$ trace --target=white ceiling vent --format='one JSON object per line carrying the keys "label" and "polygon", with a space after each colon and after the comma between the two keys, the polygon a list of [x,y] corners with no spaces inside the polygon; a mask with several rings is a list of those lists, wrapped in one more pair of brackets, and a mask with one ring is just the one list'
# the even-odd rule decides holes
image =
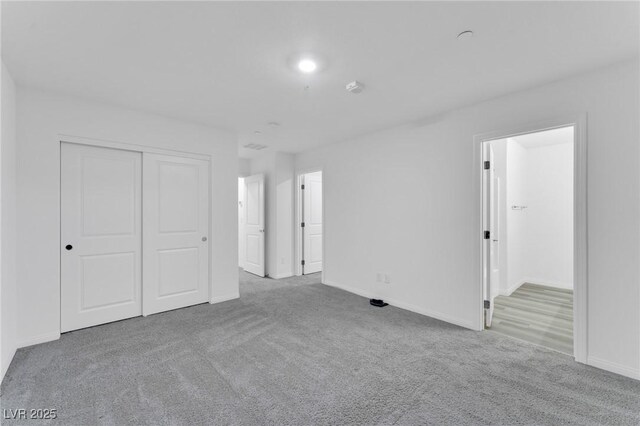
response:
{"label": "white ceiling vent", "polygon": [[352,81],[346,85],[346,90],[351,93],[356,94],[357,94],[361,93],[364,89],[364,84],[358,81]]}
{"label": "white ceiling vent", "polygon": [[259,144],[252,143],[244,145],[244,148],[255,150],[261,150],[266,148],[269,146]]}

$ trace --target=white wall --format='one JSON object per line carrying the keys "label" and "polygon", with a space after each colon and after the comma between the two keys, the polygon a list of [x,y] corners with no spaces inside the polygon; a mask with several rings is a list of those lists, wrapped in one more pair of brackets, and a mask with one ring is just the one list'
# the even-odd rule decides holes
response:
{"label": "white wall", "polygon": [[273,278],[281,278],[293,276],[293,217],[294,159],[293,155],[277,152],[273,152],[251,160],[251,174],[264,174],[265,178],[265,251],[266,273]]}
{"label": "white wall", "polygon": [[[496,173],[501,176],[502,190],[505,196],[501,198],[500,227],[505,230],[498,235],[501,246],[500,261],[501,277],[499,294],[509,295],[525,282],[547,285],[562,288],[573,288],[573,133],[562,129],[565,143],[545,144],[544,135],[551,132],[539,132],[541,144],[520,144],[521,136],[491,142],[496,153]],[[511,208],[515,205],[528,207],[521,210]],[[548,135],[555,140],[558,136]]]}
{"label": "white wall", "polygon": [[251,160],[250,165],[251,175],[260,174],[264,174],[264,181],[265,227],[264,231],[265,235],[265,273],[270,276],[274,276],[277,272],[276,253],[276,207],[275,176],[275,153],[269,153]]}
{"label": "white wall", "polygon": [[276,222],[277,254],[276,278],[281,278],[293,276],[293,248],[294,238],[293,231],[294,209],[294,156],[290,154],[277,153],[276,158],[276,178],[275,182],[276,188],[276,201],[277,217]]}
{"label": "white wall", "polygon": [[0,121],[1,133],[0,156],[1,162],[0,166],[1,174],[0,204],[1,208],[0,215],[1,220],[0,235],[0,351],[0,382],[2,381],[14,355],[18,344],[16,332],[17,314],[16,249],[16,86],[4,64],[2,62],[0,91],[1,101],[1,117]]}
{"label": "white wall", "polygon": [[24,346],[57,338],[60,330],[60,284],[59,280],[60,220],[59,187],[60,165],[60,134],[207,154],[211,155],[212,180],[211,185],[212,214],[211,239],[212,301],[218,301],[238,296],[237,242],[237,192],[238,162],[236,142],[229,134],[213,129],[148,114],[70,98],[51,93],[19,88],[17,95],[17,174],[18,242],[17,246],[18,266],[17,270],[19,319],[18,324],[19,345]]}
{"label": "white wall", "polygon": [[526,148],[527,173],[526,180],[526,204],[528,208],[523,211],[526,222],[525,267],[523,279],[528,282],[569,289],[573,287],[573,145],[572,140],[568,143]]}
{"label": "white wall", "polygon": [[[480,272],[476,269],[481,255],[478,242],[480,221],[475,182],[473,136],[480,134],[582,113],[587,113],[588,166],[588,363],[635,377],[640,377],[640,223],[640,138],[639,65],[635,60],[483,103],[298,155],[296,161],[297,170],[322,166],[325,195],[325,282],[370,297],[386,298],[394,304],[471,328],[479,329],[482,310]],[[393,276],[391,284],[376,284],[376,270]]]}
{"label": "white wall", "polygon": [[249,159],[242,158],[238,158],[238,169],[239,177],[245,177],[250,175],[251,173],[251,164]]}

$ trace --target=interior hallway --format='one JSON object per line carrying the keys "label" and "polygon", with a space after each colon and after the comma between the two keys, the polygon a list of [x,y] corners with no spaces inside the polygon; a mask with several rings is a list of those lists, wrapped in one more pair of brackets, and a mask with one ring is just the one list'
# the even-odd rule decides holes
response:
{"label": "interior hallway", "polygon": [[508,296],[499,296],[495,298],[493,318],[490,329],[522,340],[547,347],[572,356],[573,352],[573,290],[556,288],[529,283],[525,283]]}
{"label": "interior hallway", "polygon": [[457,424],[598,424],[637,425],[640,420],[640,382],[574,362],[570,356],[493,333],[472,331],[390,306],[383,308],[371,307],[367,299],[319,283],[319,274],[281,280],[263,279],[241,272],[241,298],[213,306],[206,304],[66,333],[59,340],[19,350],[2,385],[1,408],[42,407],[57,408],[60,424],[239,424]]}

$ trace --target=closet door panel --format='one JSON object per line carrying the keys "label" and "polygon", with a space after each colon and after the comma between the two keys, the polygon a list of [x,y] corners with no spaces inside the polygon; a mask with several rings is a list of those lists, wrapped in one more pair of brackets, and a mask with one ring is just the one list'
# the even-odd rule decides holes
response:
{"label": "closet door panel", "polygon": [[142,161],[140,153],[121,150],[74,144],[61,143],[61,331],[68,331],[141,315],[141,171]]}
{"label": "closet door panel", "polygon": [[143,219],[144,224],[143,239],[143,314],[146,315],[201,303],[208,301],[209,259],[209,162],[204,160],[145,153],[143,157],[144,174],[143,181],[144,198]]}

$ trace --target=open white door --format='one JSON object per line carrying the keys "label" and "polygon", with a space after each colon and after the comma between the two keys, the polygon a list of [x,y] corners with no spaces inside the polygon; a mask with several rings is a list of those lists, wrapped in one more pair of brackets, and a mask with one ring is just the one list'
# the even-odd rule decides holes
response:
{"label": "open white door", "polygon": [[322,172],[316,172],[304,175],[303,206],[303,218],[304,226],[302,230],[303,234],[303,274],[310,274],[322,271],[323,237],[322,239],[323,227],[322,204]]}
{"label": "open white door", "polygon": [[[493,305],[493,300],[498,294],[498,290],[500,287],[500,247],[499,235],[500,213],[500,179],[496,171],[495,166],[493,147],[490,147],[490,186],[489,190],[490,196],[490,211],[489,218],[490,222],[489,226],[490,236],[490,275],[489,279],[490,285],[490,289],[491,305]],[[491,313],[494,311],[491,308]]]}
{"label": "open white door", "polygon": [[61,151],[61,332],[68,331],[141,315],[141,154],[136,152],[63,143]]}
{"label": "open white door", "polygon": [[143,186],[144,191],[143,218],[144,222],[143,241],[144,248],[143,261],[143,314],[146,315],[201,303],[208,301],[209,259],[209,162],[204,160],[164,155],[144,153],[143,158],[144,173]]}
{"label": "open white door", "polygon": [[495,178],[495,165],[493,148],[489,143],[485,143],[484,148],[483,191],[483,223],[485,231],[484,239],[485,247],[483,251],[484,260],[483,265],[485,288],[484,300],[485,306],[485,327],[491,327],[494,306],[493,299],[494,289],[497,290],[499,271],[498,267],[499,261],[497,250],[498,241],[497,236],[498,223],[497,216],[498,210],[496,205],[497,195],[498,197]]}
{"label": "open white door", "polygon": [[264,192],[264,176],[261,174],[250,176],[245,178],[245,243],[244,270],[264,278],[265,274],[265,233],[264,224],[265,216],[264,211],[265,207]]}

